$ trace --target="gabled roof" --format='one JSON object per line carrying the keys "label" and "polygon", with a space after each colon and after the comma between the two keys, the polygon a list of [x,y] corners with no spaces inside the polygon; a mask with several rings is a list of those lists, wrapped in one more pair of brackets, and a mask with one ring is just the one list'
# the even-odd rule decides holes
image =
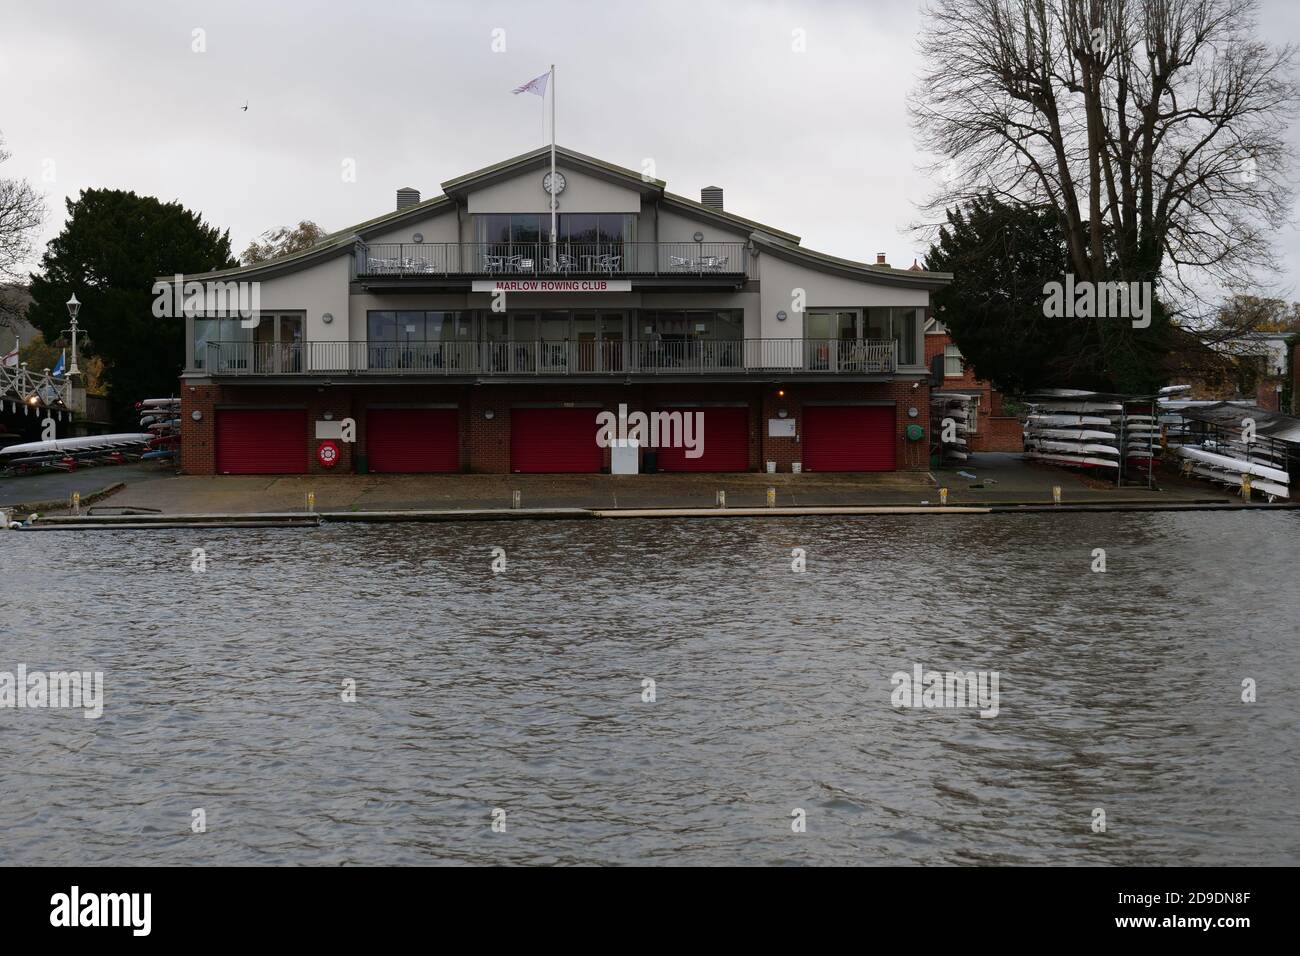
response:
{"label": "gabled roof", "polygon": [[[846,277],[902,287],[936,289],[951,282],[951,273],[926,272],[916,267],[900,269],[839,258],[801,247],[799,236],[666,191],[664,180],[646,178],[640,172],[556,145],[556,156],[569,168],[576,169],[600,179],[638,191],[642,196],[705,222],[742,231],[754,245],[780,258]],[[471,192],[531,170],[549,167],[550,146],[544,146],[441,183],[444,194],[402,208],[327,235],[310,248],[248,266],[189,275],[185,279],[214,279],[232,276],[267,278],[309,266],[345,253],[380,232],[407,221],[441,211],[451,212]],[[159,276],[158,281],[170,281],[173,276]]]}
{"label": "gabled roof", "polygon": [[[549,167],[550,147],[545,146],[446,181],[441,184],[446,195],[458,197],[471,191],[531,170]],[[663,180],[645,178],[641,173],[556,145],[557,160],[562,157],[571,168],[577,168],[594,176],[638,190],[646,194],[661,194],[665,185]]]}

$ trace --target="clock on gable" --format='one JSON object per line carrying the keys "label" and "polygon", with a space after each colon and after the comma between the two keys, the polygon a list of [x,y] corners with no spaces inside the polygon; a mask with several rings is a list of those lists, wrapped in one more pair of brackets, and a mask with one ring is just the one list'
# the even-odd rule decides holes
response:
{"label": "clock on gable", "polygon": [[566,186],[566,180],[562,172],[557,171],[553,174],[548,171],[543,178],[543,189],[549,194],[557,195],[563,192]]}

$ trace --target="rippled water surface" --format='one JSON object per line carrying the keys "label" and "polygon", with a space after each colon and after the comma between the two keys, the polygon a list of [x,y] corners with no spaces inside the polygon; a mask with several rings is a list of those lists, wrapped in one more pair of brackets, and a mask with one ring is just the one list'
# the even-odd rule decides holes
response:
{"label": "rippled water surface", "polygon": [[[1300,864],[1300,512],[601,522],[340,526],[311,530],[0,533],[0,577],[5,583],[0,668],[103,670],[106,712],[96,721],[69,710],[0,710],[0,862],[29,864],[294,863],[867,863]],[[914,666],[1000,672],[1000,712],[894,709],[890,676]],[[791,572],[791,548],[807,549],[807,573]],[[191,548],[207,549],[207,572],[191,572]],[[1241,703],[1241,681],[1258,681],[1258,702]],[[1107,574],[1091,571],[1093,548],[1106,548]],[[491,573],[492,548],[506,549],[506,572]],[[208,832],[191,833],[191,810],[202,807]],[[345,679],[357,681],[357,702],[339,700]],[[806,811],[807,832],[791,832],[794,809]],[[1095,807],[1106,811],[1106,833],[1091,831]],[[506,832],[492,832],[492,809],[505,810]],[[655,702],[642,701],[644,679],[655,680]]]}

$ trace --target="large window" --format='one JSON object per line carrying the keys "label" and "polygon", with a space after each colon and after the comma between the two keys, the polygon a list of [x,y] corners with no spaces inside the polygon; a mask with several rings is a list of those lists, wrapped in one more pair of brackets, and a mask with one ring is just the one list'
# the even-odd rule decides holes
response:
{"label": "large window", "polygon": [[455,311],[370,311],[367,317],[370,368],[436,368],[465,366],[473,359],[476,346],[472,313]]}
{"label": "large window", "polygon": [[515,244],[549,242],[550,234],[550,214],[491,214],[476,216],[478,241],[486,243],[501,244]]}
{"label": "large window", "polygon": [[891,337],[897,344],[897,360],[900,365],[917,365],[917,342],[920,323],[919,309],[912,307],[892,307],[891,312]]}
{"label": "large window", "polygon": [[223,369],[246,368],[250,357],[249,343],[253,342],[253,330],[242,325],[240,317],[217,319],[195,318],[193,323],[194,331],[194,368],[218,371]]}
{"label": "large window", "polygon": [[743,309],[721,310],[643,310],[638,321],[640,336],[643,340],[688,341],[696,340],[735,341],[743,339]]}
{"label": "large window", "polygon": [[917,344],[920,310],[914,307],[871,307],[865,310],[863,338],[870,341],[892,341],[897,343],[897,360],[900,365],[917,365]]}
{"label": "large window", "polygon": [[721,310],[642,310],[636,322],[640,343],[638,351],[639,360],[643,368],[661,368],[722,369],[739,368],[743,361],[742,344],[744,332],[744,313],[739,309]]}
{"label": "large window", "polygon": [[[610,213],[563,213],[557,217],[557,242],[563,244],[612,245],[635,241],[636,214]],[[478,242],[494,244],[550,244],[550,213],[531,214],[484,214],[476,216]]]}

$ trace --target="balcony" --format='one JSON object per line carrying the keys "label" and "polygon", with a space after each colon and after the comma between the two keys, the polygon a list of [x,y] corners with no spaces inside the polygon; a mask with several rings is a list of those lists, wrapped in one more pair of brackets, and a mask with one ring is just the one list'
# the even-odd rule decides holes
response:
{"label": "balcony", "polygon": [[403,344],[340,341],[295,343],[206,342],[203,369],[213,376],[335,376],[435,378],[593,377],[756,376],[790,375],[875,377],[891,375],[897,368],[897,343],[893,341],[849,341],[838,339],[741,339],[721,340],[427,342]]}
{"label": "balcony", "polygon": [[354,263],[354,279],[516,278],[663,278],[697,282],[703,279],[739,281],[754,277],[751,257],[745,242],[625,242],[581,243],[563,242],[553,245],[540,243],[378,243],[358,246]]}

